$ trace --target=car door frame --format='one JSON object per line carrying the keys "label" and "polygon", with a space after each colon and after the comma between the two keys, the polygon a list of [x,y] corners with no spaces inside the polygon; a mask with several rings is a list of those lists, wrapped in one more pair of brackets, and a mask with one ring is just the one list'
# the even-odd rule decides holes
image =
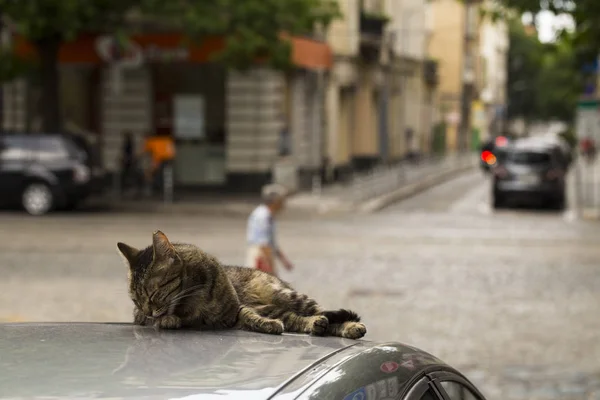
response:
{"label": "car door frame", "polygon": [[478,400],[486,400],[485,396],[466,378],[458,374],[448,371],[438,371],[427,374],[427,376],[433,386],[435,386],[436,390],[440,395],[443,400],[452,400],[446,391],[441,384],[443,382],[452,382],[457,383],[465,387],[470,390],[473,396]]}
{"label": "car door frame", "polygon": [[420,400],[423,395],[430,389],[434,394],[438,400],[445,400],[439,390],[434,384],[434,383],[428,375],[426,375],[413,384],[409,390],[402,398],[404,400]]}

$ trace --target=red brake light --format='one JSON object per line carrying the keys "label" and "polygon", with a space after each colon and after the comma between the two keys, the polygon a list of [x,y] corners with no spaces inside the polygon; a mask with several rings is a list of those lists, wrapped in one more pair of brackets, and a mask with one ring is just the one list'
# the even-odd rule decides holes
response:
{"label": "red brake light", "polygon": [[489,165],[494,165],[496,162],[496,158],[494,154],[490,151],[486,150],[481,153],[481,159]]}
{"label": "red brake light", "polygon": [[495,145],[499,147],[504,146],[507,144],[508,140],[507,138],[503,136],[500,136],[495,139]]}

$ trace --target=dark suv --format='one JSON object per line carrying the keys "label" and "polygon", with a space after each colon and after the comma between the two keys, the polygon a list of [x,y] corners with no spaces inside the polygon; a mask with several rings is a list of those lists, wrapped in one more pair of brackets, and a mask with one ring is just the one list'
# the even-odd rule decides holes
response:
{"label": "dark suv", "polygon": [[103,172],[93,164],[91,155],[68,136],[59,134],[0,133],[0,199],[1,206],[20,206],[31,215],[42,215],[54,209],[69,209],[77,206],[92,194],[101,194],[104,189],[104,179]]}
{"label": "dark suv", "polygon": [[555,146],[544,143],[529,141],[525,141],[506,148],[500,162],[493,168],[493,204],[495,208],[502,207],[506,202],[517,199],[528,200],[540,200],[545,203],[550,204],[555,208],[561,210],[565,207],[566,197],[566,182],[567,166],[561,153]]}

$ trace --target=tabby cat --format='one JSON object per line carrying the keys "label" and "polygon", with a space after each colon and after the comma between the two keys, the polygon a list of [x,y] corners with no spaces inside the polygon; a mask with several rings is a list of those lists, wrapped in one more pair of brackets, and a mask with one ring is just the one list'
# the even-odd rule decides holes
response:
{"label": "tabby cat", "polygon": [[330,311],[324,310],[312,299],[297,292],[279,278],[255,269],[223,265],[215,258],[191,244],[171,243],[165,234],[160,231],[154,231],[151,245],[141,251],[119,241],[117,248],[129,266],[129,293],[134,305],[134,323],[140,325],[151,325],[157,328],[168,329],[191,328],[222,329],[234,328],[270,334],[280,334],[284,332],[308,333],[319,336],[330,335],[353,339],[362,338],[366,333],[366,328],[355,312],[343,309]]}

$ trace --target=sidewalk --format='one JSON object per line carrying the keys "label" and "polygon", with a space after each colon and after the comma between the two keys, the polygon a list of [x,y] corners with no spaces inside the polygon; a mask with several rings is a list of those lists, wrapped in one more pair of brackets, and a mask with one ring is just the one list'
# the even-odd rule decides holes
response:
{"label": "sidewalk", "polygon": [[600,219],[600,160],[596,159],[591,165],[580,158],[578,158],[574,166],[576,169],[575,173],[576,183],[577,206],[579,215],[583,218],[596,220]]}
{"label": "sidewalk", "polygon": [[288,205],[290,209],[309,210],[318,214],[336,214],[352,212],[369,213],[375,212],[403,199],[410,197],[466,171],[474,168],[478,165],[476,156],[470,154],[463,156],[449,156],[431,163],[427,161],[420,164],[407,164],[393,167],[358,178],[350,185],[335,185],[325,188],[319,193],[300,193],[289,200]]}
{"label": "sidewalk", "polygon": [[[349,213],[372,213],[393,203],[416,194],[477,166],[477,158],[470,154],[466,156],[452,156],[432,161],[425,161],[419,164],[407,164],[383,169],[356,177],[351,184],[336,184],[324,187],[319,193],[303,192],[291,196],[288,200],[285,215],[289,217],[317,217],[327,215],[339,215]],[[106,205],[111,211],[129,213],[158,213],[194,215],[228,216],[247,216],[260,202],[259,195],[221,194],[200,194],[178,196],[171,205],[160,200],[116,200],[108,199]]]}

